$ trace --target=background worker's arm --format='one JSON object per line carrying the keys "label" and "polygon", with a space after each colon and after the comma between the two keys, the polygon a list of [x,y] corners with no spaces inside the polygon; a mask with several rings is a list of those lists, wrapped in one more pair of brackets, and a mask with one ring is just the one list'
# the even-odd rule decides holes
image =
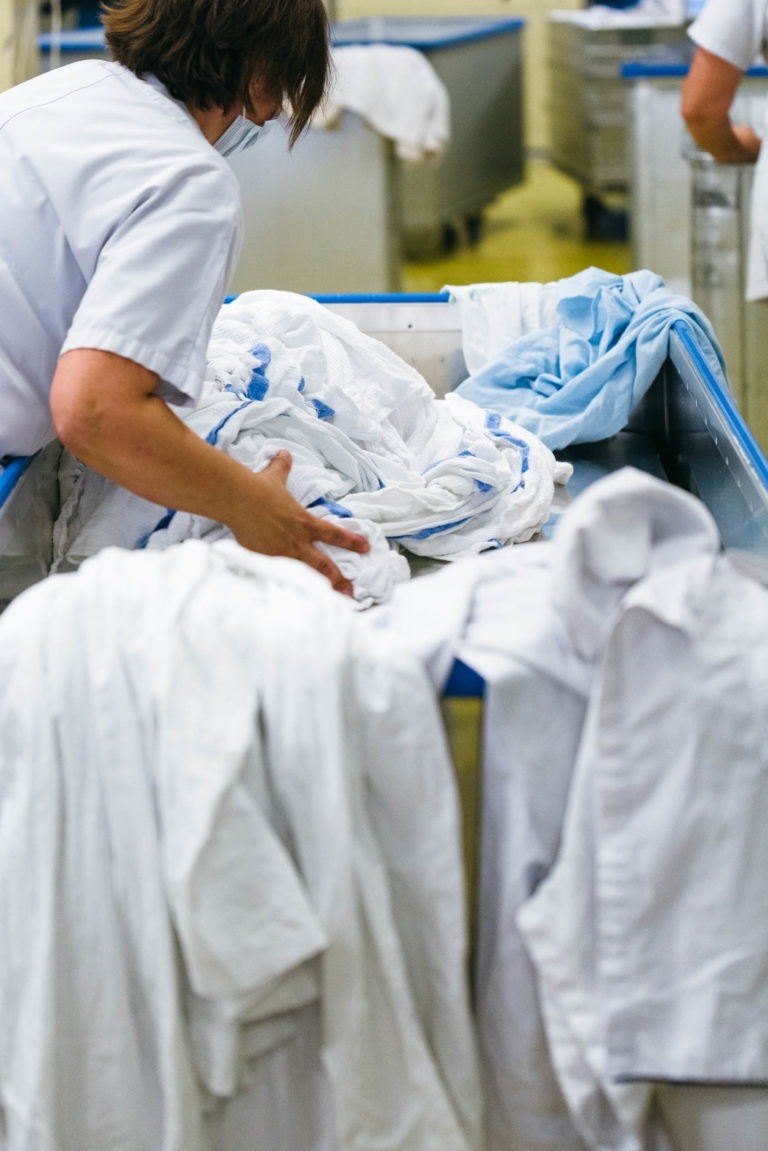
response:
{"label": "background worker's arm", "polygon": [[734,125],[730,118],[730,110],[738,87],[743,76],[743,71],[719,57],[699,47],[695,52],[690,69],[683,83],[681,105],[681,114],[693,139],[699,148],[709,153],[720,163],[752,163],[757,160],[761,139],[750,125]]}
{"label": "background worker's arm", "polygon": [[361,553],[369,549],[365,538],[312,515],[293,498],[285,487],[291,464],[290,453],[281,450],[265,469],[256,474],[199,438],[154,393],[158,376],[136,363],[111,353],[93,349],[75,349],[61,355],[51,389],[51,408],[56,434],[66,448],[86,465],[139,496],[173,509],[207,517],[228,526],[239,543],[253,551],[299,559],[328,577],[335,589],[351,595],[352,587],[332,561],[315,546],[319,541]]}

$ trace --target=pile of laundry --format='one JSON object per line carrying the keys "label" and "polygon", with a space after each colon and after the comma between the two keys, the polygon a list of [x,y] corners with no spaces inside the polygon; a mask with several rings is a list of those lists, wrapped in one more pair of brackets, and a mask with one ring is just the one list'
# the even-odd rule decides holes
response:
{"label": "pile of laundry", "polygon": [[[354,582],[356,602],[362,606],[385,601],[396,583],[410,576],[404,553],[446,561],[532,539],[549,517],[557,484],[567,483],[572,467],[558,461],[537,436],[512,421],[453,393],[439,400],[421,375],[388,347],[311,298],[287,292],[253,290],[223,306],[212,332],[204,391],[195,408],[180,417],[202,437],[257,472],[282,448],[290,450],[293,460],[287,488],[303,506],[365,534],[373,546],[366,557],[330,548],[342,572]],[[189,538],[217,539],[229,534],[220,524],[189,514],[176,513],[135,497],[65,456],[61,469],[62,506],[54,530],[54,572],[71,570],[105,546],[164,548]]]}
{"label": "pile of laundry", "polygon": [[598,442],[624,429],[634,409],[655,380],[669,354],[671,331],[681,321],[694,330],[697,346],[714,378],[725,391],[730,389],[722,353],[710,321],[693,301],[670,290],[660,276],[646,269],[620,276],[594,267],[549,283],[491,283],[447,288],[462,309],[463,349],[470,376],[458,386],[458,393],[485,408],[501,412],[541,438],[553,451],[573,444]]}

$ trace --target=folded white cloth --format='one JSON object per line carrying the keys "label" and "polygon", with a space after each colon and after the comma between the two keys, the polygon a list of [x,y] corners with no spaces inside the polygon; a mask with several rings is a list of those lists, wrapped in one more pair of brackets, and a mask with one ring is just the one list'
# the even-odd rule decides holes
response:
{"label": "folded white cloth", "polygon": [[357,113],[380,134],[394,141],[397,155],[403,160],[415,162],[440,160],[450,143],[450,95],[426,55],[411,47],[379,44],[339,46],[333,50],[334,80],[327,100],[312,122],[317,127],[333,127],[344,109]]}

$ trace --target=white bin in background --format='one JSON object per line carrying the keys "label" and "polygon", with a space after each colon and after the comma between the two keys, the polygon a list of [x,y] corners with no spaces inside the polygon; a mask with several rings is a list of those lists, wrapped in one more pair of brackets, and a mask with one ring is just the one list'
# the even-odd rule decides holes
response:
{"label": "white bin in background", "polygon": [[235,292],[264,288],[310,293],[394,292],[400,288],[401,265],[398,169],[393,143],[369,128],[359,116],[345,110],[337,127],[330,129],[310,127],[289,152],[287,131],[277,127],[258,141],[255,147],[230,160],[241,187],[245,225],[243,250],[229,290]]}
{"label": "white bin in background", "polygon": [[580,184],[585,193],[599,197],[605,194],[627,194],[629,187],[629,161],[626,92],[621,76],[621,66],[634,60],[664,60],[685,41],[685,26],[659,22],[625,13],[619,22],[602,25],[590,17],[587,11],[557,11],[550,13],[548,65],[550,99],[551,161],[560,170]]}
{"label": "white bin in background", "polygon": [[449,93],[451,109],[451,142],[447,152],[437,166],[399,164],[402,246],[407,255],[437,254],[459,222],[473,240],[479,233],[484,209],[500,194],[524,179],[522,18],[374,16],[339,22],[333,29],[334,44],[342,46],[382,44],[412,48],[424,54]]}

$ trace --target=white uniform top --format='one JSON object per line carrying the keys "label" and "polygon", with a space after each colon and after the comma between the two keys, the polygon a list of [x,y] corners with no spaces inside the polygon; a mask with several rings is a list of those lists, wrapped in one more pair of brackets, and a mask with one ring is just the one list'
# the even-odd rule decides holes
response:
{"label": "white uniform top", "polygon": [[708,0],[702,12],[688,30],[688,34],[696,44],[745,71],[753,64],[760,53],[767,37],[768,5],[765,0],[741,0],[735,5],[732,0]]}
{"label": "white uniform top", "polygon": [[159,395],[179,403],[195,399],[202,385],[208,336],[238,253],[242,227],[238,185],[225,160],[208,143],[190,113],[153,78],[142,80],[117,63],[93,60],[53,70],[0,95],[0,375],[0,454],[29,455],[54,438],[48,393],[60,353],[78,347],[100,348],[134,360],[160,376]]}
{"label": "white uniform top", "polygon": [[[763,52],[768,38],[768,0],[707,0],[703,11],[689,29],[688,34],[697,45],[745,72]],[[752,190],[750,244],[748,264],[746,298],[752,300],[768,297],[768,152],[763,148],[757,163]]]}

